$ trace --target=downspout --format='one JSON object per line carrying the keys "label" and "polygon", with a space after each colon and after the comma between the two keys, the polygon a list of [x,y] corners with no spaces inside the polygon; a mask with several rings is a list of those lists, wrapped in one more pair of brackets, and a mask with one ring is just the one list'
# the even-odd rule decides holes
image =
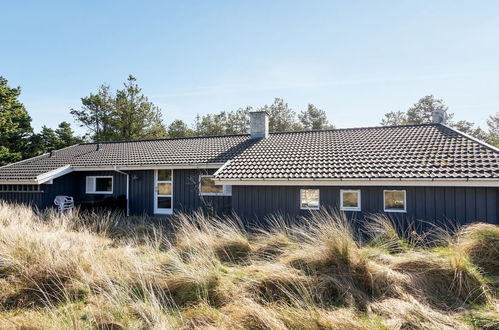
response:
{"label": "downspout", "polygon": [[118,169],[117,166],[114,166],[114,171],[118,173],[122,174],[126,176],[126,216],[129,216],[129,174]]}

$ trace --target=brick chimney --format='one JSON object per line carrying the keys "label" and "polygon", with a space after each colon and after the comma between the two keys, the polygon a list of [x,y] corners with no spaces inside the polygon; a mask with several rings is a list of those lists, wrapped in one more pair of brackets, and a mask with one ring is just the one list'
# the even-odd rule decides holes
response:
{"label": "brick chimney", "polygon": [[269,120],[268,113],[264,111],[256,111],[254,112],[250,112],[250,132],[251,138],[267,138],[269,134]]}

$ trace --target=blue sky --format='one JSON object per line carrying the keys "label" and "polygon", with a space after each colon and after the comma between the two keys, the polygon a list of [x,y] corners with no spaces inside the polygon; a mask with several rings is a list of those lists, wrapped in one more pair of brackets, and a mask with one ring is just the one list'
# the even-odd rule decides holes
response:
{"label": "blue sky", "polygon": [[248,105],[258,106],[272,102],[274,97],[284,98],[296,112],[312,103],[327,111],[329,119],[339,127],[376,126],[386,111],[406,109],[424,95],[433,94],[445,101],[457,119],[467,119],[484,126],[488,115],[499,111],[499,1],[289,1],[6,1],[0,3],[2,39],[0,43],[0,73],[13,85],[22,87],[22,99],[33,118],[33,125],[37,130],[43,124],[53,127],[64,120],[74,123],[68,109],[80,106],[80,98],[95,91],[102,82],[119,89],[129,73],[135,74],[146,95],[163,110],[165,123],[178,118],[191,122],[195,115],[229,110]]}

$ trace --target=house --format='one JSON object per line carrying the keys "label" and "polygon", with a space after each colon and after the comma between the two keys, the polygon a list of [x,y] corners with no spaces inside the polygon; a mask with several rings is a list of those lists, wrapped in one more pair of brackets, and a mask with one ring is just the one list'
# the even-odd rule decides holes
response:
{"label": "house", "polygon": [[268,133],[268,115],[264,112],[252,112],[250,133],[241,135],[79,144],[6,166],[0,168],[0,199],[12,202],[28,203],[39,208],[52,207],[55,196],[62,195],[72,196],[78,204],[92,203],[110,199],[121,199],[128,214],[170,214],[178,212],[191,212],[200,208],[208,209],[218,214],[235,213],[250,222],[261,221],[270,214],[279,213],[290,216],[305,215],[321,207],[336,208],[355,218],[379,212],[405,220],[417,219],[432,222],[452,220],[461,223],[476,221],[499,223],[499,150],[447,126],[445,113],[435,111],[432,124],[341,129],[276,133]]}

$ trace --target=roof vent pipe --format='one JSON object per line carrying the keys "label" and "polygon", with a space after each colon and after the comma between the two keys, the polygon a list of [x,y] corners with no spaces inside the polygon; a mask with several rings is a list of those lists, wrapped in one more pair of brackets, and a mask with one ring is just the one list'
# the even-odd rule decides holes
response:
{"label": "roof vent pipe", "polygon": [[432,123],[437,124],[441,124],[446,125],[447,123],[448,116],[446,110],[441,109],[437,109],[432,112]]}
{"label": "roof vent pipe", "polygon": [[249,113],[250,117],[250,134],[251,138],[267,138],[269,134],[269,117],[267,111],[257,111]]}

